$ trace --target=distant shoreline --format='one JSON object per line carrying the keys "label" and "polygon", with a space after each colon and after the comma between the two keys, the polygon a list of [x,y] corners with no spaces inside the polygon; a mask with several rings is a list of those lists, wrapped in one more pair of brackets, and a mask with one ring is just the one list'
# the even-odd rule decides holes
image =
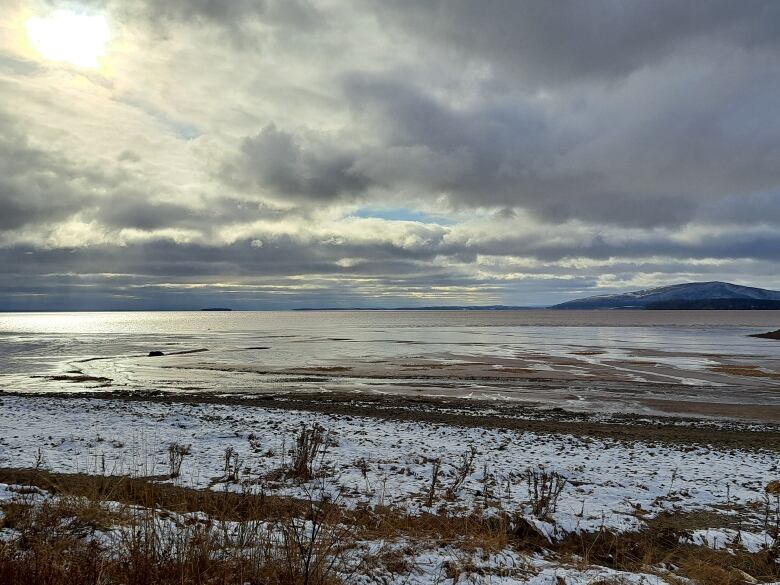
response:
{"label": "distant shoreline", "polygon": [[82,308],[32,309],[0,309],[0,314],[95,313],[166,313],[189,312],[195,313],[212,312],[375,312],[423,312],[427,311],[474,312],[548,311],[553,312],[608,312],[631,313],[685,312],[730,313],[777,312],[780,307],[757,306],[749,308],[691,307],[687,306],[673,307],[617,307],[613,308],[599,307],[587,308],[579,307],[575,308],[550,306],[427,306],[423,307],[337,307],[269,308],[162,308],[110,309],[104,308],[86,309]]}
{"label": "distant shoreline", "polygon": [[504,311],[527,310],[546,310],[552,308],[548,306],[512,306],[497,305],[493,306],[435,306],[413,307],[391,307],[387,308],[379,307],[329,307],[317,308],[311,307],[289,309],[295,311]]}

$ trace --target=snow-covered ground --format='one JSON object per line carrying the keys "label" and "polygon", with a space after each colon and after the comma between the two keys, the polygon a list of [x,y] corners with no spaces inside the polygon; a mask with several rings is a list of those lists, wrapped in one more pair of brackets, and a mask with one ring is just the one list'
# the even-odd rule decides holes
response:
{"label": "snow-covered ground", "polygon": [[[605,528],[622,531],[640,528],[643,521],[665,511],[709,511],[728,515],[741,508],[741,531],[715,526],[693,530],[680,541],[727,550],[737,547],[754,553],[774,543],[762,529],[763,507],[755,504],[751,514],[742,505],[763,502],[766,483],[780,475],[780,459],[773,450],[743,450],[703,445],[689,445],[537,433],[260,408],[255,406],[11,396],[0,396],[0,467],[37,467],[57,472],[146,476],[165,476],[169,473],[168,448],[174,442],[189,448],[178,479],[157,479],[190,487],[241,490],[262,488],[266,493],[296,496],[325,488],[348,507],[363,503],[388,505],[412,514],[444,507],[451,513],[469,513],[480,507],[483,513],[518,512],[553,541],[570,532]],[[420,584],[443,582],[546,585],[578,585],[603,581],[641,585],[664,585],[665,580],[652,574],[622,573],[599,567],[564,564],[549,555],[530,555],[511,550],[482,554],[444,545],[416,547],[408,560],[414,568],[399,581],[387,574],[382,582]],[[307,483],[285,478],[274,472],[289,464],[289,453],[301,428],[324,427],[329,446],[316,462],[319,477]],[[556,510],[544,521],[532,515],[527,477],[529,470],[556,472],[566,479]],[[462,486],[446,497],[464,457],[473,448],[476,455]],[[238,454],[239,482],[225,482],[225,450]],[[431,508],[427,504],[434,460],[441,460],[441,473]],[[466,566],[472,569],[454,581],[444,579],[444,572],[451,566]],[[0,484],[0,501],[20,497],[18,488]],[[403,547],[403,541],[365,542],[365,549]]]}
{"label": "snow-covered ground", "polygon": [[561,473],[567,480],[550,526],[539,526],[552,535],[603,527],[620,530],[637,528],[641,519],[665,510],[716,510],[763,499],[766,482],[780,474],[778,457],[774,451],[722,449],[716,447],[636,442],[413,422],[403,422],[232,405],[137,402],[67,398],[1,396],[0,401],[0,467],[43,467],[54,471],[106,474],[158,475],[168,473],[168,446],[173,442],[191,446],[177,482],[190,487],[211,487],[224,474],[225,450],[231,446],[240,459],[240,479],[262,483],[265,490],[283,495],[300,495],[308,486],[299,482],[262,480],[284,463],[302,425],[320,424],[328,432],[330,445],[318,461],[328,489],[338,493],[345,504],[361,502],[397,506],[413,513],[425,508],[432,471],[432,460],[441,458],[442,466],[433,508],[442,505],[444,493],[454,480],[455,470],[471,447],[477,449],[472,470],[446,508],[468,512],[478,505],[524,512],[528,500],[527,469]]}
{"label": "snow-covered ground", "polygon": [[[382,575],[375,574],[362,578],[358,577],[355,582],[360,585],[371,585],[377,583],[402,583],[406,585],[456,584],[493,585],[586,585],[600,584],[631,585],[667,585],[667,581],[656,575],[618,571],[603,567],[579,567],[564,565],[557,561],[538,555],[524,555],[508,550],[486,555],[480,551],[469,553],[450,547],[423,550],[409,560],[414,569],[397,582],[390,579],[383,580]],[[460,575],[458,567],[470,567]]]}

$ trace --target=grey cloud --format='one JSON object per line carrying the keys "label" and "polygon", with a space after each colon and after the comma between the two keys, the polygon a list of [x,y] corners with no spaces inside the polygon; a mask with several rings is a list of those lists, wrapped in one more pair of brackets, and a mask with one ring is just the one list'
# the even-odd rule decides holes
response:
{"label": "grey cloud", "polygon": [[[779,239],[767,234],[752,238],[735,238],[719,243],[713,238],[688,246],[681,244],[660,251],[670,254],[668,260],[645,260],[643,253],[659,254],[658,245],[611,244],[599,238],[579,249],[575,242],[568,249],[550,242],[533,247],[519,239],[506,239],[493,251],[489,244],[433,242],[414,251],[386,245],[340,245],[283,238],[270,239],[262,248],[253,248],[247,240],[227,246],[184,245],[162,240],[122,247],[101,246],[72,250],[0,249],[0,286],[6,293],[3,308],[20,308],[26,302],[63,304],[65,294],[72,297],[65,305],[74,309],[73,303],[110,308],[197,308],[220,298],[236,307],[265,308],[331,304],[335,306],[373,304],[364,287],[381,292],[387,304],[405,304],[404,291],[429,290],[433,287],[476,287],[503,300],[512,298],[513,291],[534,295],[535,303],[549,298],[549,291],[589,290],[596,284],[599,274],[609,273],[615,279],[629,280],[639,272],[667,275],[730,275],[739,280],[760,277],[762,283],[771,283],[780,259],[768,255],[764,263],[737,261],[697,266],[690,258],[707,257],[729,248],[732,258],[743,252],[755,257],[757,248],[778,249]],[[497,259],[510,251],[528,250],[525,258],[511,258],[492,271],[484,264],[478,277],[468,265],[458,265],[459,260],[472,263],[478,255],[498,253]],[[555,264],[555,258],[601,258],[608,264],[593,268]],[[293,291],[297,284],[317,285],[316,292]],[[523,280],[505,279],[505,272],[524,272]],[[354,254],[357,260],[345,266],[339,263],[340,258]],[[449,258],[443,266],[432,261],[437,258]],[[542,264],[533,261],[534,256],[552,263]],[[190,283],[199,283],[199,289],[189,288]],[[24,295],[49,295],[39,298]],[[472,256],[462,252],[470,248]]]}
{"label": "grey cloud", "polygon": [[174,34],[174,29],[182,25],[189,26],[194,25],[215,27],[225,33],[226,38],[237,47],[248,48],[255,32],[254,26],[259,24],[290,32],[294,35],[299,31],[308,30],[321,23],[324,16],[310,0],[83,0],[82,4],[109,10],[120,20],[140,22],[163,36]]}
{"label": "grey cloud", "polygon": [[[699,219],[715,218],[711,211],[750,194],[780,192],[780,143],[775,139],[780,131],[780,68],[772,61],[753,62],[740,57],[692,76],[678,69],[649,74],[613,92],[597,92],[584,102],[565,98],[555,111],[517,96],[467,108],[455,107],[433,97],[394,75],[347,75],[343,92],[356,120],[348,133],[371,135],[372,145],[353,144],[341,134],[321,134],[311,141],[270,127],[243,141],[238,176],[286,195],[314,201],[331,201],[341,197],[366,197],[380,190],[383,197],[401,191],[432,200],[444,192],[454,207],[524,208],[549,221],[580,219],[597,223],[643,226],[681,225]],[[755,111],[765,116],[759,123]]]}
{"label": "grey cloud", "polygon": [[81,189],[78,173],[66,160],[29,145],[25,134],[5,116],[0,115],[0,231],[20,228],[30,224],[60,220],[80,211],[83,205],[90,200],[90,196]]}
{"label": "grey cloud", "polygon": [[136,153],[126,149],[117,158],[117,162],[81,160],[73,154],[31,143],[28,136],[29,129],[26,124],[13,121],[10,114],[0,111],[0,232],[35,235],[44,226],[53,226],[74,218],[113,230],[132,228],[145,231],[181,227],[208,233],[213,229],[233,223],[285,217],[284,212],[247,197],[212,196],[200,209],[197,201],[186,201],[174,190],[162,190],[142,175],[138,176],[126,166],[136,164],[142,160]]}
{"label": "grey cloud", "polygon": [[118,155],[117,159],[122,162],[131,163],[129,164],[141,162],[141,156],[137,153],[130,149],[125,149]]}
{"label": "grey cloud", "polygon": [[[546,237],[545,230],[539,229],[527,234],[497,236],[457,235],[445,230],[420,227],[413,243],[402,246],[380,239],[375,241],[318,239],[302,239],[290,236],[263,236],[263,247],[252,246],[251,240],[241,240],[229,245],[184,244],[166,240],[154,240],[118,248],[110,246],[93,246],[86,248],[41,250],[21,247],[0,249],[0,259],[5,271],[22,274],[55,273],[63,270],[86,274],[118,272],[137,275],[141,277],[198,279],[208,277],[299,276],[309,274],[388,275],[429,271],[437,259],[472,264],[478,257],[521,259],[530,263],[527,271],[537,262],[552,263],[574,259],[607,261],[618,265],[622,262],[647,263],[649,258],[663,258],[684,264],[699,260],[759,260],[770,263],[780,263],[780,236],[775,230],[739,231],[716,233],[676,240],[663,233],[638,233],[617,238],[595,233],[563,237],[551,229]],[[353,261],[345,265],[340,262],[344,257]],[[24,259],[17,263],[10,262],[11,258]],[[555,269],[549,264],[544,270]]]}
{"label": "grey cloud", "polygon": [[[663,80],[653,75],[609,94],[599,93],[592,103],[576,103],[554,113],[509,100],[500,107],[477,107],[470,110],[454,109],[394,80],[397,87],[388,86],[388,80],[349,82],[347,91],[361,113],[367,112],[369,127],[374,127],[390,147],[416,145],[426,147],[461,170],[438,184],[419,184],[420,190],[446,190],[462,206],[521,206],[552,220],[579,218],[592,221],[636,225],[675,225],[695,219],[701,206],[719,198],[780,188],[780,145],[776,139],[780,114],[780,70],[774,62],[751,63],[740,60],[720,67],[717,75],[688,78],[677,71],[677,78]],[[767,116],[758,123],[756,110]],[[744,71],[743,66],[754,65],[754,70]]]}
{"label": "grey cloud", "polygon": [[[673,241],[666,233],[638,232],[635,237],[616,238],[596,233],[563,237],[554,230],[502,236],[460,234],[445,228],[411,224],[412,242],[402,246],[384,240],[368,241],[346,238],[301,239],[293,236],[263,236],[264,246],[257,248],[247,239],[228,245],[182,244],[165,239],[118,247],[110,246],[45,250],[21,247],[0,249],[0,288],[8,293],[3,308],[43,308],[40,303],[77,308],[73,303],[86,303],[83,308],[198,308],[221,298],[235,307],[264,308],[331,304],[336,306],[372,304],[369,288],[392,304],[404,304],[404,291],[429,290],[433,287],[478,287],[496,302],[508,302],[516,291],[537,295],[516,302],[544,302],[543,291],[590,290],[603,274],[628,281],[638,273],[651,273],[672,278],[676,275],[733,275],[735,279],[748,280],[751,274],[770,284],[779,264],[780,235],[771,230],[744,230]],[[593,267],[562,262],[573,258],[602,262]],[[294,291],[295,284],[316,285],[318,292]],[[524,273],[520,280],[505,273]],[[697,259],[720,261],[696,263]],[[188,287],[197,282],[199,289]]]}
{"label": "grey cloud", "polygon": [[97,212],[96,217],[108,226],[121,228],[126,227],[144,230],[153,230],[168,227],[173,227],[181,224],[195,215],[190,208],[180,205],[163,202],[158,203],[147,200],[147,194],[130,192],[115,196],[111,202],[102,202]]}
{"label": "grey cloud", "polygon": [[485,3],[478,0],[436,0],[429,2],[410,0],[390,3],[373,0],[369,3],[387,21],[406,31],[423,45],[433,45],[462,59],[481,59],[505,73],[518,74],[524,79],[545,84],[567,84],[583,80],[614,80],[700,45],[704,51],[723,44],[746,50],[768,49],[777,50],[780,45],[780,34],[775,24],[780,18],[780,6],[771,0],[740,2],[717,0],[705,3],[689,1],[661,0],[650,2],[633,2],[626,0],[611,0],[550,2],[546,0],[502,0]]}
{"label": "grey cloud", "polygon": [[[451,267],[440,267],[411,258],[392,257],[391,247],[378,254],[364,247],[363,252],[370,260],[343,267],[336,262],[345,250],[342,246],[304,245],[282,237],[257,250],[244,241],[228,246],[178,245],[169,241],[155,241],[120,249],[102,246],[71,250],[0,249],[0,288],[6,291],[0,309],[40,309],[50,307],[85,309],[196,308],[209,305],[220,299],[236,308],[288,308],[292,306],[363,306],[376,304],[370,294],[380,294],[391,304],[431,304],[431,299],[411,301],[405,297],[411,290],[429,294],[432,287],[480,289],[487,302],[496,302],[504,285],[491,283]],[[314,290],[295,290],[301,284],[314,286]],[[24,262],[6,263],[9,258],[24,258]],[[288,278],[308,274],[305,280]],[[190,283],[199,283],[194,290]]]}
{"label": "grey cloud", "polygon": [[[340,97],[349,120],[340,131],[317,129],[317,123],[278,127],[266,119],[263,130],[242,138],[221,169],[220,178],[236,191],[306,206],[376,199],[436,201],[444,193],[453,208],[485,207],[525,209],[550,222],[578,219],[595,223],[637,226],[677,226],[699,220],[718,220],[727,201],[780,191],[780,124],[780,68],[777,52],[780,35],[771,24],[780,11],[777,3],[760,0],[742,5],[720,0],[705,5],[667,0],[640,4],[613,0],[590,3],[533,1],[484,3],[457,0],[453,2],[359,3],[358,8],[393,25],[398,43],[419,47],[435,44],[443,51],[421,52],[419,70],[376,67],[373,71],[341,71],[328,51],[298,54],[332,69],[333,78],[341,78]],[[301,15],[314,13],[307,4],[264,3],[179,0],[164,3],[144,0],[141,5],[162,19],[186,23],[188,15],[220,24],[271,21],[290,34],[302,31]],[[488,75],[473,82],[480,100],[448,101],[446,82],[458,86],[462,51],[491,65]],[[306,50],[335,46],[326,26],[311,33]],[[293,40],[279,36],[280,54],[300,50]],[[325,20],[350,12],[348,6],[336,4],[328,9]],[[449,73],[432,80],[420,76],[437,65]],[[506,72],[515,63],[528,74],[519,81]],[[567,80],[565,89],[552,84],[553,77]],[[766,216],[757,212],[746,221]]]}
{"label": "grey cloud", "polygon": [[695,48],[705,50],[724,45],[741,50],[776,50],[780,45],[780,35],[775,24],[780,18],[780,7],[773,0],[753,0],[746,2],[715,0],[706,3],[671,0],[657,0],[653,2],[631,2],[627,0],[562,1],[530,0],[497,0],[487,3],[477,0],[396,1],[364,0],[360,2],[329,3],[326,10],[320,4],[304,0],[83,0],[135,18],[141,17],[151,23],[209,23],[225,27],[232,33],[256,22],[278,26],[291,35],[315,30],[331,17],[341,20],[350,13],[362,12],[393,28],[401,43],[409,42],[427,51],[433,48],[461,63],[479,59],[505,74],[520,74],[524,80],[548,84],[569,83],[585,79],[612,80]]}
{"label": "grey cloud", "polygon": [[[335,2],[313,6],[306,2],[229,0],[94,0],[141,42],[170,34],[176,55],[141,55],[127,64],[149,74],[136,88],[130,79],[119,79],[138,100],[120,99],[119,122],[151,116],[150,124],[128,129],[127,136],[144,136],[91,159],[64,146],[68,140],[40,141],[58,127],[82,132],[81,124],[57,118],[77,110],[57,107],[64,76],[47,78],[53,68],[0,54],[0,65],[18,89],[6,107],[25,110],[15,125],[0,117],[0,231],[11,233],[0,252],[0,289],[21,299],[40,293],[67,305],[66,290],[87,307],[178,307],[217,303],[221,281],[249,285],[229,292],[239,307],[279,307],[288,304],[358,304],[369,295],[399,295],[436,286],[476,287],[511,300],[518,292],[590,290],[603,275],[626,281],[644,273],[666,279],[732,275],[768,286],[780,263],[780,43],[778,2],[576,1]],[[44,241],[46,232],[74,217],[109,235],[125,228],[148,232],[186,230],[189,243],[164,240],[50,250],[14,246],[13,241]],[[452,227],[420,223],[355,225],[338,217],[371,209],[408,209],[410,216],[445,215]],[[164,127],[154,109],[174,111],[203,132],[196,138]],[[250,285],[281,286],[289,280],[320,286],[317,292],[264,293]],[[201,54],[208,68],[165,68]],[[490,228],[471,229],[474,209],[478,218],[493,212]],[[173,145],[173,156],[154,160],[158,144]],[[177,187],[169,177],[185,177],[193,169],[192,182]],[[224,245],[234,226],[241,239]],[[210,47],[220,34],[233,41]],[[170,87],[187,87],[186,100]],[[186,285],[204,285],[201,294]]]}
{"label": "grey cloud", "polygon": [[312,24],[318,12],[312,4],[306,0],[143,0],[147,11],[155,18],[190,21],[192,18],[234,25],[239,24],[248,17],[255,17],[270,24],[299,27]]}
{"label": "grey cloud", "polygon": [[272,124],[262,129],[256,136],[244,138],[239,155],[222,168],[222,177],[246,190],[261,189],[271,197],[326,201],[362,192],[368,187],[367,179],[354,169],[355,153],[346,151],[335,142],[323,142],[315,137],[305,138],[278,129]]}
{"label": "grey cloud", "polygon": [[683,238],[674,238],[674,231],[636,230],[618,235],[606,230],[587,230],[580,232],[573,226],[542,225],[524,234],[521,228],[509,235],[472,235],[468,231],[451,233],[435,251],[444,256],[466,255],[505,256],[515,256],[547,262],[558,262],[575,259],[586,259],[603,261],[625,259],[645,259],[649,257],[667,257],[685,261],[700,260],[722,260],[759,259],[771,262],[780,262],[780,232],[771,228],[716,230]]}
{"label": "grey cloud", "polygon": [[77,215],[85,220],[97,219],[109,227],[133,227],[146,230],[170,226],[192,215],[186,207],[165,203],[152,203],[149,191],[127,187],[134,182],[132,177],[118,170],[97,166],[92,163],[74,160],[65,154],[30,145],[23,127],[10,121],[6,115],[0,115],[0,218],[0,231],[23,230],[33,232],[39,224],[57,224]]}

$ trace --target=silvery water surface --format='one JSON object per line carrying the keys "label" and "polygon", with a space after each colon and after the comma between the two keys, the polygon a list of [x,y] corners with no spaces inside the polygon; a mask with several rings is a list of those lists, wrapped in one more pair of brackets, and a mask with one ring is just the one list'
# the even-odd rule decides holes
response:
{"label": "silvery water surface", "polygon": [[[642,382],[642,370],[632,373],[632,365],[647,359],[667,373],[665,380],[688,387],[692,396],[708,385],[703,373],[721,358],[734,363],[750,363],[777,372],[780,344],[747,335],[780,327],[780,312],[746,311],[528,311],[375,311],[36,313],[7,313],[0,316],[0,386],[11,391],[157,390],[187,392],[360,391],[387,393],[411,391],[483,397],[520,395],[530,385],[517,379],[489,385],[475,378],[443,381],[446,371],[435,381],[396,376],[400,363],[479,363],[501,368],[519,356],[532,356],[541,374],[559,367],[545,363],[548,358],[570,359],[574,356],[584,364],[616,364]],[[771,399],[780,382],[766,379],[762,393]],[[374,372],[369,378],[346,373],[355,365]],[[282,371],[307,368],[310,376]],[[581,369],[583,383],[594,377]],[[162,357],[147,357],[154,350],[167,354]]]}

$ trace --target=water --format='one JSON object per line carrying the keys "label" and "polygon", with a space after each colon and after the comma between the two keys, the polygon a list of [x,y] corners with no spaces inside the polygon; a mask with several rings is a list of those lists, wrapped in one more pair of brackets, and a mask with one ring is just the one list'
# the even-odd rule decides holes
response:
{"label": "water", "polygon": [[[610,397],[647,393],[679,396],[700,400],[739,396],[774,404],[780,383],[780,342],[751,338],[747,334],[780,328],[780,312],[744,311],[536,311],[240,312],[17,313],[0,315],[0,386],[6,390],[29,392],[104,390],[203,392],[348,391],[382,393],[416,393],[498,398],[563,400],[576,403],[611,391]],[[737,376],[722,370],[733,365],[750,368]],[[147,357],[153,349],[166,353],[164,357]]]}

